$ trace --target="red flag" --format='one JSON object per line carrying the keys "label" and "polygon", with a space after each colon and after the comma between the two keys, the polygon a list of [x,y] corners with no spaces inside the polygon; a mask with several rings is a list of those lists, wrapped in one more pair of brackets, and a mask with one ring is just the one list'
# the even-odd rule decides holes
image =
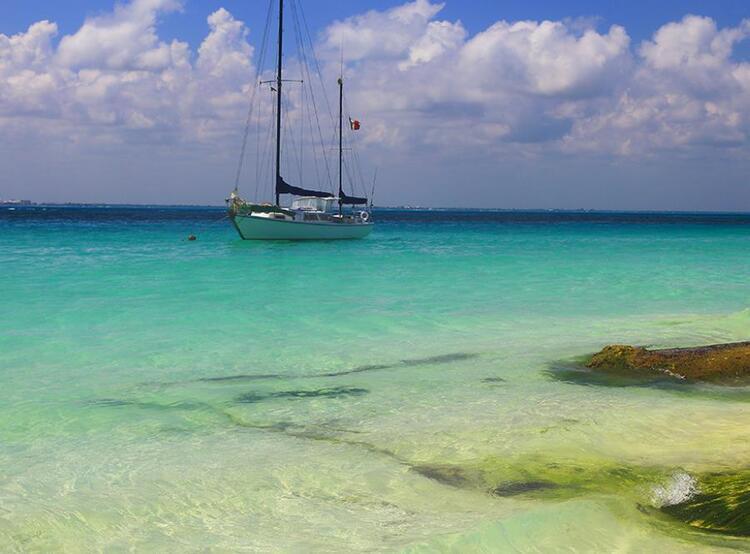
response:
{"label": "red flag", "polygon": [[359,130],[361,125],[359,120],[352,120],[351,118],[349,119],[351,128],[353,131]]}

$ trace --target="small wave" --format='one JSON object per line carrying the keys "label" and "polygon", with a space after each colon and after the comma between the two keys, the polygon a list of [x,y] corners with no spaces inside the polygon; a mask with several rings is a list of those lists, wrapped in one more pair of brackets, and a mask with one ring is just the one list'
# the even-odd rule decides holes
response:
{"label": "small wave", "polygon": [[660,508],[680,504],[690,499],[699,492],[697,480],[684,471],[674,472],[667,484],[655,486],[652,492],[652,502],[655,507]]}

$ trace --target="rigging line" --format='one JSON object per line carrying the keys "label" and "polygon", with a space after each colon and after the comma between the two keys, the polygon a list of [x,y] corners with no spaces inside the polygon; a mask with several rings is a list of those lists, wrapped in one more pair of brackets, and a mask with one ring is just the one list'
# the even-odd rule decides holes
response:
{"label": "rigging line", "polygon": [[353,157],[355,162],[355,168],[358,174],[359,178],[359,182],[364,196],[367,196],[367,184],[363,172],[363,164],[362,164],[358,148],[353,145],[352,148]]}
{"label": "rigging line", "polygon": [[209,226],[223,221],[231,217],[228,212],[217,219],[213,219],[206,221],[202,221],[196,224],[197,228],[205,230]]}
{"label": "rigging line", "polygon": [[304,82],[300,86],[300,105],[299,128],[299,144],[300,152],[299,150],[300,168],[300,186],[304,188],[304,174],[303,170],[304,166],[304,156],[305,134],[305,110],[307,101],[306,88]]}
{"label": "rigging line", "polygon": [[[364,194],[362,195],[367,196],[367,191],[358,150],[356,146],[357,140],[356,135],[352,133],[349,133],[346,138],[352,154],[352,162],[359,178],[358,186]],[[344,96],[344,103],[345,111],[349,120],[352,119],[349,110],[346,98]],[[352,183],[353,193],[356,179]]]}
{"label": "rigging line", "polygon": [[374,173],[371,191],[370,198],[369,196],[370,202],[370,210],[372,210],[374,201],[374,197],[375,189],[377,178],[378,169],[376,166]]}
{"label": "rigging line", "polygon": [[294,128],[293,122],[290,122],[290,114],[292,114],[290,101],[286,98],[282,96],[282,102],[284,110],[287,115],[283,123],[283,134],[286,142],[287,139],[291,143],[291,147],[284,149],[284,152],[291,151],[292,155],[287,154],[287,161],[292,158],[291,162],[296,162],[297,168],[301,176],[302,170],[301,162],[297,155],[297,148],[293,130]]}
{"label": "rigging line", "polygon": [[255,145],[256,145],[255,168],[255,198],[258,199],[258,191],[260,179],[261,166],[260,162],[261,158],[261,144],[265,145],[265,141],[262,141],[261,126],[261,114],[262,110],[257,110],[256,126],[256,130],[255,134],[256,138]]}
{"label": "rigging line", "polygon": [[[258,156],[256,160],[256,168],[258,176],[256,180],[256,198],[258,198],[258,191],[262,183],[264,183],[266,178],[265,169],[265,163],[273,144],[273,131],[274,129],[270,122],[275,119],[275,102],[271,102],[271,119],[269,123],[266,127],[265,139],[262,143],[262,150],[260,147],[260,141],[258,141],[259,146],[258,151]],[[262,111],[259,111],[258,116],[258,125],[260,130],[261,123]]]}
{"label": "rigging line", "polygon": [[[350,158],[351,158],[350,162],[352,166],[351,171],[358,171],[351,180],[352,193],[355,193],[355,186],[357,189],[359,184],[356,179],[358,173],[361,177],[361,171],[359,171],[357,152],[355,148],[356,137],[352,131],[351,133],[351,123],[349,128],[350,132],[346,136],[346,143],[351,153]],[[352,119],[350,114],[346,97],[344,97],[344,111],[349,121]]]}
{"label": "rigging line", "polygon": [[[310,91],[318,135],[323,153],[323,159],[325,163],[326,173],[329,185],[329,190],[333,191],[333,181],[328,157],[325,152],[325,143],[323,136],[313,85],[313,80],[310,73],[310,64],[307,59],[304,46],[301,51],[304,62],[304,71],[306,72],[307,80],[310,84]],[[307,35],[313,61],[317,70],[317,74],[319,81],[331,121],[333,121],[333,118],[324,83],[312,42],[302,6],[300,5],[297,11],[297,0],[289,0],[294,8],[292,11],[293,17],[298,18],[298,10],[302,15],[304,26]]]}
{"label": "rigging line", "polygon": [[300,186],[304,188],[304,174],[303,170],[304,164],[304,142],[305,138],[304,133],[305,128],[304,126],[304,122],[306,99],[306,89],[303,82],[300,89],[300,96],[299,139],[299,149],[300,171]]}
{"label": "rigging line", "polygon": [[[354,163],[360,178],[362,186],[364,184],[364,179],[362,174],[360,160],[359,161],[358,140],[356,132],[350,132],[347,136],[347,142],[351,150]],[[347,99],[345,95],[344,100],[344,109],[348,119],[351,123],[352,117],[348,105]]]}
{"label": "rigging line", "polygon": [[[313,80],[311,75],[303,38],[300,25],[297,4],[294,0],[289,0],[292,7],[292,16],[294,19],[295,38],[297,42],[297,51],[304,80],[309,87],[309,93],[313,109],[317,111],[317,106],[315,100],[315,92],[313,88]],[[310,122],[310,127],[311,135],[315,136],[315,129],[312,123],[312,117],[309,115],[311,110],[308,110],[308,115]],[[316,175],[318,178],[318,185],[322,183],[319,171],[316,166]],[[312,139],[313,150],[315,150],[315,141]],[[316,112],[316,121],[318,116]]]}
{"label": "rigging line", "polygon": [[295,41],[297,49],[297,58],[302,78],[299,98],[300,96],[299,139],[299,186],[304,187],[304,174],[303,170],[304,164],[304,130],[306,99],[306,93],[307,89],[304,77],[305,76],[303,68],[305,64],[304,57],[304,48],[301,39],[301,32],[299,24],[299,20],[296,13],[297,8],[293,0],[290,0]]}
{"label": "rigging line", "polygon": [[[275,192],[276,186],[274,182],[275,178],[275,169],[276,157],[275,152],[276,138],[275,123],[270,126],[272,134],[270,139],[269,158],[269,168],[268,181],[270,188],[271,195],[275,200]],[[273,106],[272,110],[273,118],[274,123],[277,117],[277,111],[278,107],[275,96],[272,102]]]}
{"label": "rigging line", "polygon": [[[262,95],[259,100],[259,109],[256,111],[257,115],[256,122],[257,126],[256,135],[256,166],[255,164],[256,174],[255,186],[257,199],[258,195],[258,189],[265,176],[263,175],[262,171],[266,153],[273,129],[272,124],[265,127],[266,131],[264,136],[262,133],[262,122],[264,118],[264,109],[266,106],[263,102]],[[275,104],[272,102],[271,113],[273,117]],[[262,83],[258,86],[263,87]]]}
{"label": "rigging line", "polygon": [[312,112],[308,109],[306,113],[307,118],[306,123],[309,123],[310,135],[311,137],[310,142],[312,149],[312,158],[315,170],[316,182],[319,186],[323,182],[321,178],[320,167],[319,169],[318,153],[316,149],[317,144],[314,138],[314,128],[312,118]]}
{"label": "rigging line", "polygon": [[347,178],[353,195],[357,195],[360,188],[356,178],[357,176],[355,172],[356,167],[356,162],[354,158],[354,153],[353,149],[349,148],[352,153],[352,157],[347,159],[346,157],[344,160],[344,165],[346,172]]}
{"label": "rigging line", "polygon": [[[256,171],[255,190],[255,197],[257,200],[260,184],[260,183],[264,182],[263,165],[265,158],[267,149],[271,140],[271,134],[273,129],[271,125],[267,125],[265,135],[262,134],[261,129],[261,122],[263,118],[263,109],[257,110],[256,153],[256,163],[255,167]],[[273,113],[273,106],[271,112]]]}
{"label": "rigging line", "polygon": [[350,167],[350,163],[346,160],[344,160],[343,163],[344,170],[346,174],[347,178],[347,182],[349,183],[352,194],[353,196],[355,193],[354,186],[354,182],[352,178],[351,168]]}
{"label": "rigging line", "polygon": [[218,219],[208,222],[208,225],[213,224],[215,224],[224,221],[224,220],[229,218],[231,216],[228,214],[226,214],[224,215]]}
{"label": "rigging line", "polygon": [[273,0],[269,0],[269,4],[263,36],[260,60],[255,72],[254,84],[247,115],[246,122],[243,134],[243,138],[240,157],[235,178],[234,192],[238,190],[240,178],[244,161],[246,150],[248,136],[251,123],[255,97],[259,87],[258,83],[261,70],[262,70],[263,60],[265,56],[265,45],[270,25],[271,15],[271,9]]}
{"label": "rigging line", "polygon": [[[266,129],[265,138],[262,151],[259,150],[259,155],[257,159],[257,164],[258,178],[256,182],[256,198],[258,198],[258,191],[261,183],[265,183],[267,175],[265,172],[266,166],[266,160],[272,160],[273,140],[273,133],[274,129],[273,125],[269,124]],[[271,113],[271,120],[275,119],[275,102],[272,102]],[[267,179],[270,181],[270,174]],[[259,127],[260,125],[260,117],[259,119]]]}
{"label": "rigging line", "polygon": [[312,110],[306,109],[309,95],[310,101],[314,105],[312,89],[312,81],[305,56],[304,45],[301,40],[301,35],[299,27],[299,22],[296,12],[296,6],[293,0],[290,0],[290,5],[295,24],[295,37],[297,45],[298,58],[302,75],[302,86],[301,95],[302,99],[301,120],[300,158],[304,167],[303,149],[305,124],[309,122],[313,162],[315,167],[316,181],[319,186],[322,182],[318,159],[317,160],[316,143],[314,139],[315,131],[312,118]]}
{"label": "rigging line", "polygon": [[[261,146],[262,138],[261,127],[262,109],[256,110],[257,117],[257,121],[255,137],[256,150],[255,165],[255,187],[254,198],[258,199],[258,193],[261,180]],[[265,60],[268,49],[268,40],[271,17],[271,11],[273,0],[269,0],[269,4],[267,12],[266,23],[264,29],[263,38],[261,42],[261,50],[258,62],[256,80],[259,81],[259,76],[262,72],[265,64]],[[262,85],[258,82],[255,95],[257,95],[257,89],[260,89]],[[261,103],[260,98],[257,102]],[[244,154],[242,158],[244,162]]]}
{"label": "rigging line", "polygon": [[244,162],[245,155],[249,130],[251,124],[251,120],[255,95],[258,86],[254,86],[250,102],[250,107],[249,107],[244,131],[240,156],[235,177],[234,190],[236,193],[239,186],[239,182]]}
{"label": "rigging line", "polygon": [[352,152],[354,160],[356,170],[358,174],[359,178],[359,183],[363,192],[365,197],[367,195],[366,184],[362,170],[362,165],[359,154],[359,151],[352,144]]}
{"label": "rigging line", "polygon": [[[313,43],[305,15],[303,6],[300,3],[299,9],[306,34],[312,55],[313,60],[317,74],[322,85],[324,82]],[[333,111],[332,111],[324,85],[322,90],[329,116],[333,120]],[[292,0],[293,3],[296,3],[296,0]]]}
{"label": "rigging line", "polygon": [[[346,175],[346,180],[349,185],[349,189],[354,196],[356,194],[355,187],[355,179],[352,173],[352,156],[342,156],[343,167]],[[342,126],[342,143],[348,151],[346,152],[351,152],[350,138],[347,133],[344,137],[343,128]],[[342,101],[343,103],[343,96]]]}
{"label": "rigging line", "polygon": [[273,184],[273,178],[275,174],[275,152],[272,146],[268,152],[264,176],[264,182],[268,184],[268,192],[269,196],[264,197],[272,204],[275,200],[275,187]]}
{"label": "rigging line", "polygon": [[[268,126],[264,151],[263,159],[258,161],[262,165],[261,170],[261,178],[259,182],[266,182],[271,183],[272,179],[272,174],[275,155],[274,154],[274,126],[269,124]],[[276,102],[271,102],[271,121],[275,120],[276,108]],[[270,194],[273,195],[275,188],[272,184]]]}

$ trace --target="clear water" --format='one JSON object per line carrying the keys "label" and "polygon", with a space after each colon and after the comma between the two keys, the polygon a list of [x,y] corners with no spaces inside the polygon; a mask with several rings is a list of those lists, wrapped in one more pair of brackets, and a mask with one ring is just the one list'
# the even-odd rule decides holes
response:
{"label": "clear water", "polygon": [[[560,380],[550,368],[614,342],[669,346],[747,340],[750,334],[750,215],[696,215],[381,211],[372,236],[353,242],[259,243],[240,241],[219,209],[33,207],[0,212],[0,550],[140,550],[357,551],[701,551],[748,550],[749,541],[700,534],[648,507],[656,493],[670,499],[673,476],[745,467],[750,456],[750,391],[693,387],[689,389],[591,386]],[[500,481],[554,481],[571,468],[580,474],[574,487],[555,493],[492,495],[483,484],[432,478],[421,467],[491,468]],[[630,468],[638,478],[622,478],[611,468]]]}

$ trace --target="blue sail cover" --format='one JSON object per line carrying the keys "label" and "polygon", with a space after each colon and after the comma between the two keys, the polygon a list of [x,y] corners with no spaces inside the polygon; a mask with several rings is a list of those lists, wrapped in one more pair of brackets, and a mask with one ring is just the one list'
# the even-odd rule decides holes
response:
{"label": "blue sail cover", "polygon": [[290,185],[284,181],[280,175],[277,180],[276,191],[279,194],[290,194],[300,196],[310,196],[324,198],[334,197],[332,196],[334,195],[328,192],[305,189]]}
{"label": "blue sail cover", "polygon": [[361,197],[348,196],[342,191],[340,195],[340,200],[341,204],[360,205],[367,204],[368,201],[367,198]]}

